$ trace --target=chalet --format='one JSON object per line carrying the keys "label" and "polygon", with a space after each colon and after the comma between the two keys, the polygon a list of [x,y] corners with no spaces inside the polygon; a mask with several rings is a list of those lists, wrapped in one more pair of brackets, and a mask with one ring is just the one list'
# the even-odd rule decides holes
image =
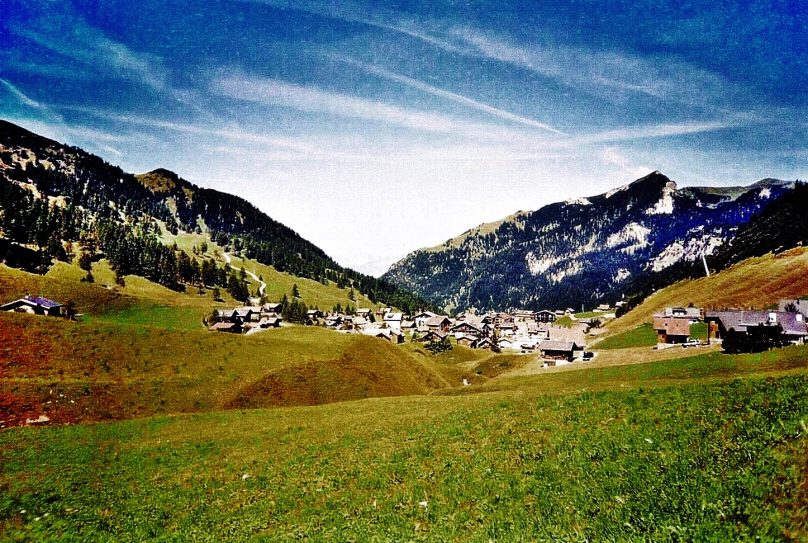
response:
{"label": "chalet", "polygon": [[704,315],[712,334],[717,338],[724,338],[730,330],[742,333],[748,333],[750,328],[761,326],[774,326],[779,325],[782,329],[782,333],[791,343],[800,344],[805,343],[805,339],[808,335],[808,330],[805,317],[800,313],[795,313],[775,311],[755,311],[730,310],[726,311],[709,311]]}
{"label": "chalet", "polygon": [[323,314],[320,310],[316,309],[311,309],[307,311],[307,318],[312,320],[316,320],[322,318]]}
{"label": "chalet", "polygon": [[434,316],[427,320],[425,324],[429,331],[434,331],[439,330],[445,333],[449,331],[449,329],[452,325],[451,319],[447,316]]}
{"label": "chalet", "polygon": [[579,325],[583,325],[587,327],[587,331],[592,328],[600,327],[601,323],[601,320],[597,318],[580,318],[575,321],[575,324]]}
{"label": "chalet", "polygon": [[386,326],[390,329],[398,333],[402,332],[401,331],[401,324],[403,320],[402,313],[398,312],[389,312],[384,314],[383,321]]}
{"label": "chalet", "polygon": [[62,304],[46,298],[34,296],[27,296],[0,306],[0,311],[9,312],[21,312],[39,315],[56,316],[61,316]]}
{"label": "chalet", "polygon": [[261,312],[268,313],[277,313],[281,312],[282,308],[282,303],[265,303],[261,308]]}
{"label": "chalet", "polygon": [[655,316],[653,324],[655,330],[657,334],[657,342],[660,344],[680,344],[688,341],[690,334],[690,328],[691,324],[689,319],[669,316]]}
{"label": "chalet", "polygon": [[574,358],[576,350],[583,350],[576,342],[558,341],[548,341],[541,342],[539,346],[540,353],[543,358],[554,360],[565,360],[571,362]]}
{"label": "chalet", "polygon": [[243,331],[243,327],[241,323],[237,322],[218,322],[214,324],[208,329],[211,331],[231,333],[241,334]]}
{"label": "chalet", "polygon": [[421,328],[425,329],[427,325],[427,321],[430,319],[438,316],[437,314],[429,311],[424,311],[417,314],[412,317],[412,319],[415,323],[417,328]]}
{"label": "chalet", "polygon": [[517,329],[517,325],[513,322],[504,322],[498,326],[498,329],[501,334],[505,336],[512,336],[516,333]]}
{"label": "chalet", "polygon": [[468,337],[477,338],[483,336],[483,330],[479,327],[475,325],[470,322],[462,322],[455,325],[449,330],[457,337]]}
{"label": "chalet", "polygon": [[556,321],[557,317],[556,313],[554,311],[546,310],[543,310],[536,312],[535,320],[538,322],[548,323],[552,323]]}
{"label": "chalet", "polygon": [[500,325],[506,323],[514,323],[514,317],[508,313],[499,312],[494,315],[493,322],[494,325]]}
{"label": "chalet", "polygon": [[401,330],[404,331],[412,332],[416,329],[416,325],[415,321],[411,320],[402,320],[401,325]]}
{"label": "chalet", "polygon": [[765,321],[751,322],[744,323],[748,333],[752,328],[767,326],[780,326],[782,337],[792,344],[804,344],[808,335],[808,327],[807,329],[804,315],[801,313],[770,311],[768,317]]}
{"label": "chalet", "polygon": [[369,308],[359,308],[355,310],[357,315],[369,320],[370,318],[373,314],[373,310]]}
{"label": "chalet", "polygon": [[490,314],[485,314],[480,320],[481,324],[492,326],[494,323],[494,315]]}
{"label": "chalet", "polygon": [[273,317],[269,317],[263,318],[260,322],[260,326],[263,328],[280,328],[282,320],[280,317],[275,316]]}
{"label": "chalet", "polygon": [[259,308],[247,306],[233,309],[231,313],[231,322],[238,320],[243,323],[248,322],[258,321],[260,317],[260,312]]}
{"label": "chalet", "polygon": [[457,340],[457,345],[462,346],[469,348],[473,348],[471,347],[479,340],[475,337],[467,335],[462,335],[464,336],[457,337],[456,342]]}

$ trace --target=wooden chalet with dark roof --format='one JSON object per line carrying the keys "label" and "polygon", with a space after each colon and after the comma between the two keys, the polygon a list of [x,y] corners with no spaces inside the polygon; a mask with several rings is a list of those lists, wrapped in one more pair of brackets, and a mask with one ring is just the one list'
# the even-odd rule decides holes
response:
{"label": "wooden chalet with dark roof", "polygon": [[484,335],[483,329],[470,322],[465,321],[457,324],[449,330],[455,335],[462,334],[462,337],[466,337],[471,336],[475,338],[480,337]]}
{"label": "wooden chalet with dark roof", "polygon": [[535,319],[537,322],[548,323],[552,323],[556,321],[557,317],[556,313],[554,311],[546,310],[540,310],[535,313]]}
{"label": "wooden chalet with dark roof", "polygon": [[539,348],[542,357],[548,359],[573,361],[575,352],[584,349],[575,342],[561,341],[553,341],[549,340],[540,343]]}

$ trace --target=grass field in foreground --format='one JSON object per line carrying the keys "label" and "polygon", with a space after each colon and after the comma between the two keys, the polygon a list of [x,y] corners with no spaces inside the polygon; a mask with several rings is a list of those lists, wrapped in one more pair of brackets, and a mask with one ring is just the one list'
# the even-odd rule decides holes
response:
{"label": "grass field in foreground", "polygon": [[[18,314],[0,313],[0,411],[6,427],[43,414],[60,423],[128,418],[163,413],[203,411],[233,407],[261,407],[287,405],[306,405],[368,397],[426,393],[449,385],[439,371],[441,367],[427,359],[419,359],[381,339],[338,333],[318,327],[291,326],[247,336],[213,333],[201,329],[189,331],[109,321],[76,322]],[[143,309],[137,306],[134,317],[143,316]]]}
{"label": "grass field in foreground", "polygon": [[692,380],[683,386],[547,396],[527,389],[454,397],[387,398],[307,408],[218,412],[191,416],[153,418],[96,425],[16,429],[0,433],[0,536],[7,541],[412,541],[762,541],[803,540],[808,534],[806,504],[808,380],[804,374],[767,379],[753,378],[706,385]]}

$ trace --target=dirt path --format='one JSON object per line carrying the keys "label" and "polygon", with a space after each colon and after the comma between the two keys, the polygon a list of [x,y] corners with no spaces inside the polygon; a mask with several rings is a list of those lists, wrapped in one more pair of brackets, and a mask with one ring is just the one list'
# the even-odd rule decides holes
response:
{"label": "dirt path", "polygon": [[[255,272],[251,271],[245,269],[246,274],[250,276],[253,280],[259,283],[260,285],[258,292],[260,296],[264,296],[266,288],[266,284]],[[232,260],[231,256],[227,252],[223,252],[223,258],[227,264],[231,264]]]}

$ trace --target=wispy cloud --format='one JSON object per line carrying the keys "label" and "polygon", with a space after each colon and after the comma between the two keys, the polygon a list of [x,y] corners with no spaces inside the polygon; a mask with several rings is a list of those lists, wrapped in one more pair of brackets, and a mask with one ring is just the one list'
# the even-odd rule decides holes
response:
{"label": "wispy cloud", "polygon": [[450,34],[472,49],[469,53],[516,66],[562,83],[610,98],[619,98],[624,94],[639,94],[665,101],[670,101],[695,106],[700,104],[715,109],[715,101],[729,92],[726,81],[715,74],[672,58],[652,58],[635,56],[627,53],[605,50],[598,50],[560,45],[549,46],[538,44],[525,45],[512,43],[496,36],[468,27],[454,27]]}
{"label": "wispy cloud", "polygon": [[424,132],[453,135],[476,140],[515,140],[524,139],[524,135],[504,127],[496,125],[463,121],[444,114],[411,109],[387,103],[325,90],[317,87],[299,85],[275,79],[237,74],[216,78],[211,85],[211,91],[236,99],[250,101],[267,105],[285,107],[308,113],[325,114],[371,121]]}
{"label": "wispy cloud", "polygon": [[431,32],[423,28],[424,21],[414,22],[402,18],[398,12],[381,8],[375,4],[371,10],[350,1],[342,1],[338,2],[314,0],[237,0],[246,3],[267,5],[279,9],[294,10],[349,23],[355,23],[378,29],[401,34],[449,52],[464,52],[464,48],[453,43],[450,38],[438,32]]}
{"label": "wispy cloud", "polygon": [[446,99],[505,120],[554,133],[560,135],[565,135],[561,131],[547,124],[497,108],[462,95],[433,86],[418,80],[352,59],[348,57],[333,54],[330,58],[337,61],[352,65],[372,74],[416,89],[434,96]]}
{"label": "wispy cloud", "polygon": [[569,141],[570,144],[583,145],[656,138],[674,137],[678,136],[722,130],[743,125],[747,123],[724,121],[718,121],[698,122],[691,122],[648,125],[618,128],[601,132],[576,136]]}
{"label": "wispy cloud", "polygon": [[31,41],[44,48],[83,64],[88,68],[107,76],[112,76],[138,82],[156,91],[164,91],[167,86],[167,72],[160,59],[154,56],[132,50],[124,44],[109,38],[100,30],[90,25],[81,17],[71,13],[69,8],[47,13],[23,24],[13,22],[8,25],[12,32]]}
{"label": "wispy cloud", "polygon": [[52,121],[61,122],[62,120],[61,116],[52,110],[46,105],[28,96],[17,87],[5,79],[0,78],[0,82],[15,99],[22,105],[35,111],[42,116]]}

